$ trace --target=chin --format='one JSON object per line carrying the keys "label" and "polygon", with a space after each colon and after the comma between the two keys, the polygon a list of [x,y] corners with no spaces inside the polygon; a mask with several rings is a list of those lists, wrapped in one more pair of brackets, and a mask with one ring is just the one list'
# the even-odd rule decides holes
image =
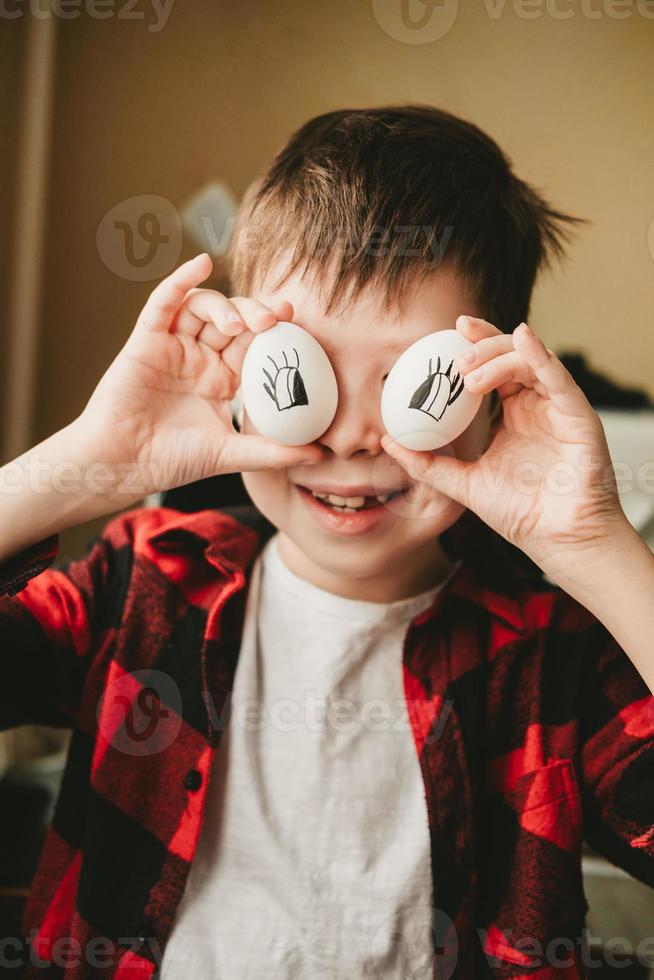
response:
{"label": "chin", "polygon": [[[272,515],[272,522],[293,541],[295,545],[317,563],[352,578],[378,574],[394,564],[410,562],[412,557],[430,548],[442,533],[456,521],[466,508],[460,504],[440,494],[422,507],[412,506],[402,498],[389,501],[383,508],[387,513],[379,519],[378,525],[362,530],[338,527],[337,531],[321,524],[322,514],[315,520],[314,515],[305,513],[311,506],[291,507],[289,513]],[[351,520],[356,521],[356,515],[352,515]]]}
{"label": "chin", "polygon": [[257,471],[243,474],[243,480],[249,495],[258,510],[312,562],[330,572],[349,578],[364,578],[388,571],[389,564],[400,563],[405,567],[413,555],[424,554],[440,535],[457,520],[465,508],[446,496],[413,484],[384,503],[355,513],[336,511],[304,487],[289,480],[284,472]]}

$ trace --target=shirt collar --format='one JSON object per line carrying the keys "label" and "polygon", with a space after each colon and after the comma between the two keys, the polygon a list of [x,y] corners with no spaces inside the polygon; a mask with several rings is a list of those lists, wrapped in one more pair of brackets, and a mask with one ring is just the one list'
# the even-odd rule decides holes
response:
{"label": "shirt collar", "polygon": [[252,506],[238,506],[216,510],[202,510],[188,514],[165,508],[159,508],[160,523],[147,535],[148,544],[158,551],[170,554],[186,550],[193,546],[212,565],[227,575],[246,569],[268,536],[274,532],[274,527]]}
{"label": "shirt collar", "polygon": [[[457,595],[479,606],[518,632],[524,632],[526,625],[524,594],[526,588],[543,584],[542,572],[521,550],[507,542],[470,510],[466,510],[439,538],[442,547],[453,560],[462,559],[462,564],[443,588],[443,592]],[[160,522],[147,536],[151,547],[163,552],[188,551],[190,542],[194,541],[199,553],[212,565],[228,576],[247,568],[276,529],[252,504],[214,510],[204,510],[188,514],[164,508],[159,509]],[[440,602],[433,607],[435,613]]]}

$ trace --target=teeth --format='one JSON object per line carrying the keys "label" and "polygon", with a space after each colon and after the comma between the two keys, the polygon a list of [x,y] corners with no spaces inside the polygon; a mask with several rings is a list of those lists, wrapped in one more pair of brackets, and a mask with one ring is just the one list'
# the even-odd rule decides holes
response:
{"label": "teeth", "polygon": [[366,496],[354,496],[345,498],[334,494],[329,494],[328,497],[329,502],[335,505],[355,509],[361,507],[365,504]]}
{"label": "teeth", "polygon": [[[345,498],[335,494],[328,494],[312,491],[313,496],[321,500],[327,501],[332,505],[343,509],[348,512],[352,512],[363,507],[366,500],[366,496],[358,496]],[[382,504],[386,503],[391,494],[386,494],[374,495]]]}

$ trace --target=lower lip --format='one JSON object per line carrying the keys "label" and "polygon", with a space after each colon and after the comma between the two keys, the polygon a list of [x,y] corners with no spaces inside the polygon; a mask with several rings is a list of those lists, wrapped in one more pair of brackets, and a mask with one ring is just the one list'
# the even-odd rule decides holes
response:
{"label": "lower lip", "polygon": [[329,531],[349,535],[353,535],[368,532],[393,516],[387,505],[381,504],[352,513],[336,510],[318,500],[311,492],[300,486],[296,485],[296,489],[310,514],[320,527]]}

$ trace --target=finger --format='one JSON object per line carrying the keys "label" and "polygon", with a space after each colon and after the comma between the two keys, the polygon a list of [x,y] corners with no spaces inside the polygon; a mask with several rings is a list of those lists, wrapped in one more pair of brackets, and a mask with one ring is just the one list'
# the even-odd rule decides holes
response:
{"label": "finger", "polygon": [[196,287],[210,275],[214,264],[208,254],[202,253],[181,266],[157,285],[146,302],[136,322],[135,331],[142,333],[167,331],[170,327],[174,317],[190,289]]}
{"label": "finger", "polygon": [[322,448],[315,443],[297,447],[286,447],[273,442],[260,435],[235,433],[228,437],[221,454],[221,472],[240,472],[267,469],[280,469],[304,464],[309,466],[324,459]]}
{"label": "finger", "polygon": [[243,321],[249,329],[255,332],[260,332],[273,326],[278,320],[277,316],[270,307],[257,300],[250,297],[231,297],[230,301],[239,312]]}
{"label": "finger", "polygon": [[523,386],[535,388],[541,395],[545,393],[543,386],[539,384],[529,363],[525,360],[520,352],[513,350],[507,353],[501,354],[490,360],[480,367],[476,367],[464,377],[464,385],[471,391],[477,394],[487,393],[509,382],[518,383]]}
{"label": "finger", "polygon": [[271,300],[268,300],[265,305],[276,315],[278,321],[292,321],[294,314],[294,307],[290,301],[282,299],[275,299]]}
{"label": "finger", "polygon": [[239,384],[240,383],[243,361],[247,350],[250,344],[255,338],[255,334],[248,330],[244,330],[241,334],[231,340],[231,343],[222,351],[221,356],[224,363],[233,373]]}
{"label": "finger", "polygon": [[[178,315],[180,332],[186,332],[197,336],[197,339],[218,352],[222,351],[231,338],[248,329],[241,314],[233,303],[221,294],[214,291],[192,290],[193,294],[206,292],[214,295],[199,298],[184,306]],[[272,325],[280,320],[290,320],[294,312],[292,304],[285,300],[279,300],[264,308],[266,314],[271,311],[275,318],[272,322],[267,318],[266,323]],[[212,315],[212,322],[205,322],[203,318]],[[226,319],[220,319],[227,309]],[[225,341],[225,333],[229,340]],[[218,300],[222,301],[219,307]],[[220,308],[226,304],[225,309]]]}
{"label": "finger", "polygon": [[[245,325],[239,312],[227,298],[215,290],[203,289],[194,289],[189,292],[174,320],[174,332],[186,334],[193,337],[199,337],[202,332],[206,343],[210,336],[213,341],[210,345],[219,350],[227,344],[231,338],[246,329]],[[205,325],[212,325],[215,329],[204,332]],[[221,334],[224,338],[224,343],[220,339]]]}
{"label": "finger", "polygon": [[521,383],[508,382],[505,384],[501,385],[496,389],[501,400],[502,401],[514,394],[518,393],[524,387]]}
{"label": "finger", "polygon": [[[228,349],[230,344],[234,341],[235,333],[230,333],[227,324],[219,329],[214,323],[203,323],[197,336],[196,340],[222,356],[224,361],[224,352]],[[240,330],[245,332],[245,328],[241,325]]]}
{"label": "finger", "polygon": [[591,408],[590,403],[571,375],[559,359],[531,330],[526,323],[521,323],[514,332],[514,345],[547,395],[559,410],[566,414],[578,416],[585,416]]}
{"label": "finger", "polygon": [[455,358],[455,366],[461,375],[462,375],[483,364],[490,359],[504,353],[514,350],[512,335],[502,334],[479,340]]}
{"label": "finger", "polygon": [[456,328],[466,337],[471,340],[475,341],[483,337],[492,336],[503,333],[498,328],[489,322],[483,319],[467,315],[460,315],[456,321]]}
{"label": "finger", "polygon": [[422,483],[442,493],[467,507],[471,504],[469,472],[474,463],[453,458],[438,451],[434,452],[410,450],[395,442],[388,434],[384,434],[381,439],[382,446],[387,453],[397,460],[415,481]]}

